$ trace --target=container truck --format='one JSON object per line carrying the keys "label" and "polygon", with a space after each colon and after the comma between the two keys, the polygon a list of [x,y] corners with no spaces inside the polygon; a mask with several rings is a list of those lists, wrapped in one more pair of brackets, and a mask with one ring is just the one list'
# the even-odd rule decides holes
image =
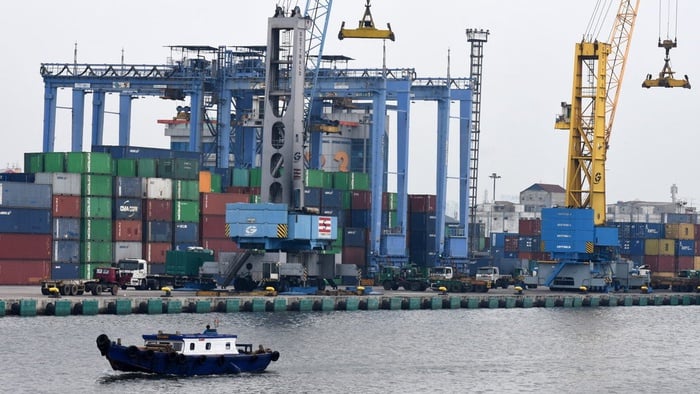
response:
{"label": "container truck", "polygon": [[382,266],[379,273],[378,282],[382,285],[385,290],[396,290],[402,287],[404,290],[417,291],[424,291],[431,286],[426,271],[414,265],[410,265],[407,267],[400,267],[390,266],[386,266]]}
{"label": "container truck", "polygon": [[429,276],[430,284],[430,288],[433,290],[439,290],[442,286],[449,292],[487,292],[491,287],[491,282],[487,280],[479,279],[472,277],[465,273],[462,273],[450,266],[431,267]]}
{"label": "container truck", "polygon": [[124,289],[126,284],[131,282],[132,278],[131,272],[125,272],[116,267],[98,267],[93,270],[93,280],[72,279],[50,280],[45,280],[41,282],[41,291],[43,295],[53,295],[57,292],[58,294],[66,296],[71,295],[82,295],[89,292],[93,295],[99,295],[105,292],[109,292],[113,295],[117,295],[120,287]]}
{"label": "container truck", "polygon": [[122,289],[131,287],[137,290],[159,290],[166,286],[174,289],[189,288],[200,290],[210,290],[216,288],[216,282],[212,276],[208,275],[187,275],[163,274],[154,274],[150,273],[149,264],[146,260],[137,258],[127,258],[119,260],[115,266],[122,272],[127,272],[131,274],[131,279],[121,285]]}

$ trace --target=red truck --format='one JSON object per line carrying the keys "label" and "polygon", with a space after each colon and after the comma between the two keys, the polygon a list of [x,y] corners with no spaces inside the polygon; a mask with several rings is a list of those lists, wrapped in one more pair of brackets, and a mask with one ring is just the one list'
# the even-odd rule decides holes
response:
{"label": "red truck", "polygon": [[82,295],[89,292],[93,295],[99,295],[105,292],[109,292],[113,295],[117,295],[119,288],[128,284],[131,281],[132,273],[121,272],[117,267],[101,267],[93,269],[93,279],[89,280],[75,279],[45,280],[41,282],[41,291],[43,295],[57,295],[57,293],[61,295]]}

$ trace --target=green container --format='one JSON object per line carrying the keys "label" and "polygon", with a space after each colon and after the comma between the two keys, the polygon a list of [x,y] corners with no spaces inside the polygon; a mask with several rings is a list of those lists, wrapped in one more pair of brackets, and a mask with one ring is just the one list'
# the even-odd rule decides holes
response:
{"label": "green container", "polygon": [[73,173],[81,173],[102,174],[111,175],[113,172],[113,162],[110,154],[101,152],[70,152],[66,154],[66,172]]}
{"label": "green container", "polygon": [[175,179],[198,180],[199,176],[199,160],[186,158],[169,158],[165,159],[158,159],[156,171],[157,171],[157,177]]}
{"label": "green container", "polygon": [[212,173],[211,176],[211,192],[220,193],[223,191],[223,186],[222,184],[223,182],[221,174]]}
{"label": "green container", "polygon": [[257,167],[258,168],[251,168],[249,171],[249,182],[250,182],[248,186],[253,187],[259,187],[261,186],[261,182],[262,176],[261,168]]}
{"label": "green container", "polygon": [[[113,243],[109,241],[81,241],[81,253],[80,257],[82,263],[111,263],[113,258]],[[85,275],[82,277],[88,279],[92,279],[92,269],[86,268]],[[88,265],[93,265],[91,264],[81,264],[81,268]]]}
{"label": "green container", "polygon": [[231,168],[231,186],[238,187],[248,187],[250,184],[250,170],[243,168]]}
{"label": "green container", "polygon": [[398,201],[398,197],[397,193],[386,193],[384,198],[386,199],[386,205],[385,209],[391,211],[396,211],[397,209]]}
{"label": "green container", "polygon": [[256,203],[256,204],[261,202],[262,200],[260,195],[250,195],[249,198],[249,202],[252,203]]}
{"label": "green container", "polygon": [[113,178],[111,175],[93,174],[81,174],[81,192],[83,197],[88,196],[96,196],[111,197],[113,194]]}
{"label": "green container", "polygon": [[137,177],[137,159],[117,159],[115,167],[116,171],[116,176],[129,177]]}
{"label": "green container", "polygon": [[145,178],[156,177],[157,172],[156,169],[157,165],[156,164],[156,159],[150,158],[144,158],[140,159],[137,159],[136,170],[136,175]]}
{"label": "green container", "polygon": [[352,207],[352,192],[346,190],[342,190],[344,191],[341,191],[342,195],[342,209],[347,210],[351,209]]}
{"label": "green container", "polygon": [[172,190],[173,194],[172,197],[174,200],[178,200],[199,201],[199,182],[195,180],[187,180],[177,179],[172,181]]}
{"label": "green container", "polygon": [[349,172],[337,172],[333,174],[333,187],[337,189],[346,190],[369,190],[369,176],[367,173]]}
{"label": "green container", "polygon": [[88,219],[86,218],[81,220],[81,230],[80,235],[82,241],[103,241],[110,242],[112,241],[113,229],[112,221],[109,219]]}
{"label": "green container", "polygon": [[24,173],[33,173],[44,172],[44,153],[24,153]]}
{"label": "green container", "polygon": [[199,222],[200,206],[199,201],[194,201],[174,200],[172,206],[173,204],[173,221],[178,222]]}
{"label": "green container", "polygon": [[166,258],[165,269],[167,274],[176,275],[182,275],[197,276],[199,273],[199,269],[205,261],[214,261],[214,254],[212,250],[206,249],[201,250],[188,251],[172,250],[166,252]]}
{"label": "green container", "polygon": [[304,174],[304,186],[311,188],[325,188],[324,181],[325,177],[325,173],[323,170],[311,169],[307,169]]}
{"label": "green container", "polygon": [[44,172],[48,172],[52,173],[59,172],[66,172],[66,153],[62,152],[49,152],[44,154],[43,162]]}
{"label": "green container", "polygon": [[81,199],[81,216],[84,218],[100,219],[99,218],[111,219],[112,215],[112,197],[97,197],[91,196],[89,197],[85,197]]}
{"label": "green container", "polygon": [[387,222],[386,225],[391,228],[397,227],[398,225],[398,216],[397,211],[384,211],[382,216],[386,217]]}

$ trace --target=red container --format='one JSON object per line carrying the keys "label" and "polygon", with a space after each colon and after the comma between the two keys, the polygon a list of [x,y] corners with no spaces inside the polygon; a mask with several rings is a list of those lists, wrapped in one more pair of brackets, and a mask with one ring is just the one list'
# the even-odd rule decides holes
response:
{"label": "red container", "polygon": [[201,244],[202,248],[213,250],[214,252],[214,258],[218,260],[219,252],[237,252],[241,251],[237,244],[229,238],[208,238],[206,239],[202,239]]}
{"label": "red container", "polygon": [[171,243],[148,242],[143,244],[143,255],[146,260],[153,263],[165,263],[166,259],[166,252],[172,249]]}
{"label": "red container", "polygon": [[147,221],[172,221],[173,211],[172,204],[171,200],[144,199],[143,202],[144,205],[143,210],[143,219]]}
{"label": "red container", "polygon": [[678,256],[676,257],[677,261],[677,269],[676,271],[686,270],[690,270],[694,269],[694,256]]}
{"label": "red container", "polygon": [[142,229],[143,225],[142,221],[138,220],[115,220],[113,223],[113,241],[124,241],[129,242],[131,241],[138,242],[142,241],[143,233]]}
{"label": "red container", "polygon": [[51,260],[28,260],[0,259],[0,285],[38,285],[43,280],[50,278],[51,264]]}
{"label": "red container", "polygon": [[53,217],[57,217],[78,218],[81,216],[81,196],[61,195],[54,195],[52,199],[52,213]]}
{"label": "red container", "polygon": [[202,239],[207,239],[228,238],[225,231],[225,216],[219,215],[202,215],[200,223],[200,234]]}
{"label": "red container", "polygon": [[504,238],[504,251],[507,252],[517,252],[519,248],[519,239],[518,235],[506,235]]}
{"label": "red container", "polygon": [[545,261],[551,260],[551,257],[549,253],[545,252],[522,251],[518,251],[518,259],[522,260]]}
{"label": "red container", "polygon": [[[697,241],[700,241],[700,224],[695,224],[694,233],[694,239]],[[696,246],[698,244],[696,241]],[[698,255],[697,252],[696,255]],[[696,247],[697,249],[697,246]]]}
{"label": "red container", "polygon": [[645,255],[644,260],[645,264],[648,265],[652,272],[663,273],[671,273],[675,274],[677,272],[676,263],[676,256],[667,256]]}
{"label": "red container", "polygon": [[39,260],[51,260],[52,252],[52,234],[26,234],[0,233],[0,259]]}
{"label": "red container", "polygon": [[201,197],[200,210],[203,215],[226,215],[226,204],[231,203],[248,203],[250,200],[250,194],[234,193],[201,193]]}
{"label": "red container", "polygon": [[409,195],[409,211],[411,212],[436,213],[436,195]]}
{"label": "red container", "polygon": [[367,210],[371,209],[371,191],[351,191],[351,209],[356,210]]}
{"label": "red container", "polygon": [[541,219],[519,219],[519,229],[518,234],[525,236],[534,236],[541,235]]}
{"label": "red container", "polygon": [[342,247],[342,264],[354,264],[360,267],[365,267],[367,264],[367,258],[366,251],[364,247]]}

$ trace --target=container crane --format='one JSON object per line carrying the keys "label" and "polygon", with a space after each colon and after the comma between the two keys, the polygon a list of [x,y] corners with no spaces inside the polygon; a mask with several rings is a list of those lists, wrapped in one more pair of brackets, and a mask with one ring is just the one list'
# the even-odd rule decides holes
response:
{"label": "container crane", "polygon": [[338,37],[341,40],[345,38],[362,38],[385,39],[395,40],[395,36],[389,23],[387,23],[388,29],[380,29],[376,28],[370,10],[370,0],[366,0],[365,11],[361,20],[359,21],[358,28],[354,29],[345,29],[345,22],[342,22],[341,28]]}
{"label": "container crane", "polygon": [[[676,79],[670,65],[670,50],[677,47],[677,38],[670,39],[671,13],[671,1],[668,5],[666,25],[667,25],[667,34],[665,39],[661,40],[661,29],[663,17],[663,12],[659,13],[659,32],[658,47],[665,49],[664,65],[658,74],[658,78],[652,78],[652,74],[647,74],[646,78],[642,83],[642,88],[661,87],[669,88],[680,87],[690,89],[691,87],[688,76],[685,74],[683,79]],[[675,2],[675,11],[676,19],[674,23],[674,27],[677,31],[677,23],[678,5],[677,0]]]}

